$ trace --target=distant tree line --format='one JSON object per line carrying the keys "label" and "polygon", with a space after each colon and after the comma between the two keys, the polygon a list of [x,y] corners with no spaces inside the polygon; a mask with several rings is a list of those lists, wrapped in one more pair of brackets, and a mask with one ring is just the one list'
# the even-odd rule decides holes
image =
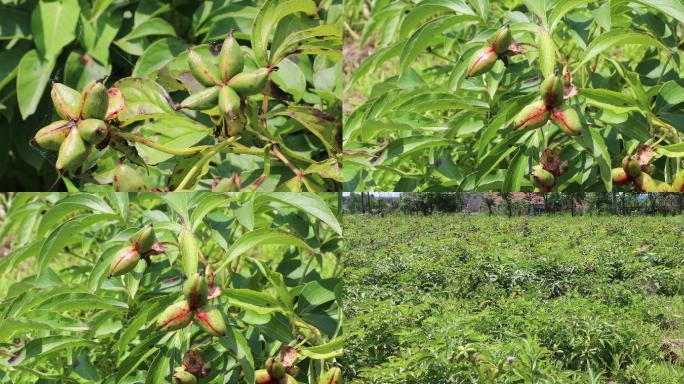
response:
{"label": "distant tree line", "polygon": [[508,216],[565,213],[573,215],[584,214],[651,215],[676,215],[684,212],[684,193],[608,193],[604,192],[588,193],[562,193],[558,192],[544,193],[468,193],[462,192],[428,193],[369,193],[348,193],[343,196],[343,208],[345,213],[362,213],[383,215],[400,213],[429,215],[435,213],[465,212],[493,214],[504,214]]}

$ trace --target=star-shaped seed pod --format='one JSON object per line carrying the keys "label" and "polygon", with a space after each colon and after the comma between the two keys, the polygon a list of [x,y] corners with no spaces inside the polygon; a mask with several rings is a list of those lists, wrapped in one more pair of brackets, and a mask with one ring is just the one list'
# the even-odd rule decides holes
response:
{"label": "star-shaped seed pod", "polygon": [[171,331],[183,328],[190,324],[194,320],[198,326],[208,333],[214,336],[222,336],[226,334],[226,326],[221,312],[216,308],[211,307],[206,304],[208,300],[207,294],[207,286],[205,277],[198,274],[193,274],[185,283],[183,289],[185,300],[171,305],[161,314],[157,321],[157,328],[163,331]]}
{"label": "star-shaped seed pod", "polygon": [[231,30],[226,38],[218,55],[218,64],[212,55],[204,54],[199,50],[189,49],[188,54],[188,63],[194,78],[206,88],[190,95],[179,104],[179,108],[203,111],[213,109],[217,107],[224,121],[227,136],[235,136],[241,134],[247,122],[244,112],[244,98],[263,92],[267,84],[270,73],[275,69],[274,67],[262,68],[250,71],[244,71],[244,55]]}
{"label": "star-shaped seed pod", "polygon": [[109,104],[107,89],[101,80],[94,80],[87,84],[82,93],[56,81],[52,84],[51,97],[57,114],[65,120],[58,120],[39,130],[31,141],[47,150],[58,151],[58,156],[55,164],[58,172],[73,172],[83,165],[92,150],[92,147],[100,144],[110,136],[110,126],[104,121]]}

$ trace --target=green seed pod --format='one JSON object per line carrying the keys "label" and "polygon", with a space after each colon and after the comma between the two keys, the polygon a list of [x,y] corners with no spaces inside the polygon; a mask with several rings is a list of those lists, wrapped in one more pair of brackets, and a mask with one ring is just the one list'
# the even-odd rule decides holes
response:
{"label": "green seed pod", "polygon": [[161,314],[157,320],[156,325],[159,330],[164,331],[172,331],[184,328],[189,325],[193,318],[193,313],[186,301],[182,301],[173,304],[166,308]]}
{"label": "green seed pod", "polygon": [[130,241],[133,243],[135,248],[141,253],[145,253],[149,251],[152,247],[156,241],[155,233],[152,224],[148,224],[131,237]]}
{"label": "green seed pod", "polygon": [[141,257],[140,253],[136,250],[134,246],[128,246],[119,251],[115,257],[110,267],[109,277],[119,276],[127,273],[131,271],[135,268]]}
{"label": "green seed pod", "polygon": [[572,136],[581,134],[582,126],[581,121],[577,112],[574,108],[567,106],[563,105],[552,109],[551,117],[557,125],[559,125],[567,135]]}
{"label": "green seed pod", "polygon": [[338,367],[334,367],[329,370],[322,376],[320,381],[317,383],[322,384],[341,384],[342,382],[342,373],[340,368]]}
{"label": "green seed pod", "polygon": [[192,276],[197,274],[200,251],[200,246],[198,240],[192,232],[183,228],[178,236],[179,247],[181,255],[181,262],[185,276]]}
{"label": "green seed pod", "polygon": [[107,125],[103,120],[95,119],[85,119],[77,121],[77,126],[80,136],[87,142],[91,144],[96,145],[100,143],[107,137],[109,133],[109,129]]}
{"label": "green seed pod", "polygon": [[472,58],[468,66],[467,73],[468,77],[477,76],[483,74],[491,70],[495,63],[498,57],[495,51],[490,47],[485,47],[478,51]]}
{"label": "green seed pod", "polygon": [[203,306],[207,303],[208,287],[205,278],[197,273],[193,274],[195,275],[190,276],[184,285],[183,290],[185,298],[187,302],[191,309],[195,309]]}
{"label": "green seed pod", "polygon": [[536,165],[532,167],[532,171],[530,174],[530,179],[533,185],[543,191],[548,191],[555,183],[555,179],[554,175],[546,170],[540,165]]}
{"label": "green seed pod", "polygon": [[623,168],[613,168],[611,171],[613,183],[617,185],[624,185],[630,182],[632,180],[631,179],[627,174]]}
{"label": "green seed pod", "polygon": [[219,310],[214,308],[203,307],[196,309],[194,318],[198,325],[204,330],[208,333],[214,336],[221,336],[225,335],[226,331],[225,323],[221,314]]}
{"label": "green seed pod", "polygon": [[637,160],[630,156],[625,156],[627,157],[623,158],[622,165],[624,170],[631,178],[635,179],[642,174],[641,165],[637,161]]}
{"label": "green seed pod", "polygon": [[116,192],[134,192],[145,191],[149,189],[141,175],[134,169],[128,165],[119,162],[115,167],[113,179],[113,187]]}
{"label": "green seed pod", "polygon": [[507,51],[508,48],[513,41],[511,32],[509,27],[506,25],[498,30],[495,34],[492,40],[491,47],[496,53],[498,55],[502,54]]}
{"label": "green seed pod", "polygon": [[107,88],[102,83],[102,81],[96,80],[97,81],[92,81],[84,88],[81,108],[80,117],[84,119],[90,119],[90,118],[102,120],[105,118],[108,107],[108,97]]}
{"label": "green seed pod", "polygon": [[672,192],[672,189],[670,185],[663,181],[658,180],[654,180],[656,184],[656,191],[654,192],[661,192],[665,193]]}
{"label": "green seed pod", "polygon": [[684,170],[680,170],[676,175],[672,184],[671,191],[674,192],[684,192]]}
{"label": "green seed pod", "polygon": [[247,72],[242,72],[231,78],[228,84],[233,90],[243,97],[261,93],[266,85],[269,76],[272,71],[272,68],[261,68],[256,70]]}
{"label": "green seed pod", "polygon": [[218,100],[219,109],[223,116],[227,117],[231,117],[236,114],[240,113],[241,99],[239,95],[230,87],[226,85],[223,85],[220,90]]}
{"label": "green seed pod", "polygon": [[189,50],[188,57],[188,61],[192,74],[199,82],[205,86],[209,86],[221,84],[220,78],[221,78],[218,67],[213,63],[198,53],[192,50]]}
{"label": "green seed pod", "polygon": [[57,160],[56,161],[56,168],[60,171],[66,170],[67,171],[74,171],[83,164],[86,159],[89,152],[85,142],[81,137],[77,129],[72,128],[63,142],[60,147]]}
{"label": "green seed pod", "polygon": [[54,82],[52,85],[51,96],[54,107],[60,117],[67,119],[75,120],[79,117],[81,106],[81,93],[63,84]]}
{"label": "green seed pod", "polygon": [[219,55],[219,68],[224,82],[227,81],[234,76],[243,71],[244,67],[244,58],[240,47],[233,35],[233,31],[231,30],[224,42]]}
{"label": "green seed pod", "polygon": [[175,367],[173,375],[173,382],[176,384],[197,384],[197,379],[192,373],[188,372],[182,367]]}
{"label": "green seed pod", "polygon": [[671,187],[665,182],[653,179],[651,176],[644,172],[642,172],[634,179],[634,183],[638,190],[642,192],[671,192]]}
{"label": "green seed pod", "polygon": [[212,185],[212,192],[230,192],[232,191],[234,186],[234,182],[232,178],[221,178],[220,180],[216,180]]}
{"label": "green seed pod", "polygon": [[206,110],[215,107],[217,103],[219,95],[219,86],[214,86],[192,94],[186,98],[181,102],[180,107],[195,110]]}
{"label": "green seed pod", "polygon": [[272,378],[265,369],[260,369],[255,371],[256,384],[269,384],[275,381]]}
{"label": "green seed pod", "polygon": [[559,105],[563,102],[564,88],[563,79],[555,74],[550,74],[541,84],[540,89],[541,97],[547,107],[551,108]]}
{"label": "green seed pod", "polygon": [[539,30],[536,36],[536,43],[538,48],[540,68],[542,74],[545,78],[554,72],[556,49],[552,38],[548,31],[544,30]]}
{"label": "green seed pod", "polygon": [[523,108],[514,119],[513,126],[515,131],[533,129],[541,127],[545,125],[550,117],[550,113],[543,101],[535,101]]}
{"label": "green seed pod", "polygon": [[270,376],[275,379],[279,379],[286,375],[286,370],[282,363],[278,358],[271,357],[265,362],[265,367]]}
{"label": "green seed pod", "polygon": [[72,122],[64,120],[59,120],[39,130],[34,136],[33,141],[43,148],[49,150],[58,151],[73,126]]}
{"label": "green seed pod", "polygon": [[280,384],[296,384],[298,383],[296,379],[290,375],[289,374],[285,374],[284,376],[279,379],[277,379],[277,383]]}
{"label": "green seed pod", "polygon": [[226,116],[225,120],[226,128],[226,132],[229,137],[240,136],[247,124],[247,120],[244,114],[238,113],[232,116]]}

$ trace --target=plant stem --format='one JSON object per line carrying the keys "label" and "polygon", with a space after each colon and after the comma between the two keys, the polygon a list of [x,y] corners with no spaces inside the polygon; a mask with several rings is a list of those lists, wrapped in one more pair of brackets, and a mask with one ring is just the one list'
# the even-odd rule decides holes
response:
{"label": "plant stem", "polygon": [[207,145],[185,148],[175,148],[156,143],[142,136],[130,133],[122,132],[113,132],[113,134],[117,135],[127,140],[134,141],[140,143],[149,147],[169,154],[178,155],[188,155],[198,153],[208,148],[211,148],[211,146]]}
{"label": "plant stem", "polygon": [[206,162],[210,161],[213,156],[222,149],[227,146],[233,143],[238,137],[232,137],[218,144],[213,147],[197,162],[193,166],[187,173],[184,178],[178,186],[175,191],[181,191],[189,182],[195,174]]}
{"label": "plant stem", "polygon": [[663,76],[664,76],[665,71],[670,62],[674,55],[670,54],[669,53],[668,58],[663,67],[661,71],[660,75],[658,79],[657,84],[660,84]]}

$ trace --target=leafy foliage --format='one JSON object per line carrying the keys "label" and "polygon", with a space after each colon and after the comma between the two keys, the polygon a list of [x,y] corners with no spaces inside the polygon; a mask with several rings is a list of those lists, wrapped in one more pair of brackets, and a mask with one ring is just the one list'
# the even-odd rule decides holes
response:
{"label": "leafy foliage", "polygon": [[[338,191],[341,168],[337,161],[341,128],[341,2],[336,0],[245,1],[217,0],[198,2],[186,0],[138,0],[129,2],[58,0],[21,0],[2,2],[0,16],[0,118],[5,127],[0,130],[0,179],[4,190],[48,190],[55,182],[54,166],[57,154],[28,142],[38,130],[59,118],[50,108],[50,79],[81,91],[90,81],[104,79],[109,90],[109,112],[105,120],[111,130],[111,139],[87,153],[83,166],[63,174],[64,189],[97,190],[112,182],[119,163],[128,167],[123,173],[142,180],[127,190],[179,190],[208,189],[224,180],[223,191],[240,189]],[[244,57],[244,72],[268,69],[268,81],[242,97],[239,114],[229,119],[220,107],[185,109],[184,99],[207,86],[189,64],[188,47],[211,62],[232,30]]]}
{"label": "leafy foliage", "polygon": [[451,214],[437,215],[346,216],[344,228],[346,248],[345,326],[350,332],[343,361],[351,383],[443,383],[466,382],[491,383],[580,383],[597,382],[644,383],[680,383],[684,377],[684,341],[682,330],[684,256],[681,217],[568,216],[524,217]]}
{"label": "leafy foliage", "polygon": [[[317,382],[342,352],[340,234],[338,198],[335,194],[224,194],[216,193],[130,194],[113,192],[106,194],[20,194],[3,197],[3,217],[0,228],[2,246],[0,295],[4,307],[0,314],[0,381],[18,383],[39,382],[170,383],[172,369],[183,364],[190,373],[193,365],[186,361],[203,361],[196,369],[202,383],[254,383],[255,371],[264,368],[268,357],[289,355],[288,373],[305,382]],[[184,293],[195,315],[194,321],[174,328],[178,331],[162,332],[155,323],[172,311],[184,302]],[[140,251],[143,258],[124,271],[114,262],[122,250]],[[196,271],[202,273],[209,285],[199,289],[183,284],[191,274],[197,283]],[[150,227],[158,241],[150,243]],[[207,327],[223,321],[228,327]],[[188,245],[188,237],[196,239]]]}
{"label": "leafy foliage", "polygon": [[[352,6],[350,26],[358,28],[345,43],[352,57],[363,56],[371,45],[371,55],[348,66],[347,99],[352,106],[346,119],[343,140],[345,152],[345,190],[366,191],[519,191],[544,190],[587,191],[636,190],[652,192],[669,190],[673,182],[682,169],[684,127],[682,115],[684,84],[681,79],[682,22],[684,18],[684,6],[677,0],[653,1],[534,0],[518,1],[375,1]],[[613,185],[611,172],[619,169],[625,156],[638,154],[641,144],[654,154],[640,163],[648,175]],[[555,71],[564,81],[564,105],[538,105],[541,84]],[[539,169],[547,151],[554,151],[563,166],[540,180]],[[515,40],[501,55],[491,49],[507,24]]]}

